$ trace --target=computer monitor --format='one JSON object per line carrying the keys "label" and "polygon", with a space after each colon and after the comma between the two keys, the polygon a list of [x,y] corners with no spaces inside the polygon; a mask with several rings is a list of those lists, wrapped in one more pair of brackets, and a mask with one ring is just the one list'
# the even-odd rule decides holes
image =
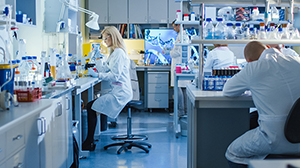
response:
{"label": "computer monitor", "polygon": [[177,37],[177,32],[176,32],[172,29],[145,29],[145,64],[155,64],[153,63],[164,64],[171,63],[171,59],[170,52],[173,48]]}

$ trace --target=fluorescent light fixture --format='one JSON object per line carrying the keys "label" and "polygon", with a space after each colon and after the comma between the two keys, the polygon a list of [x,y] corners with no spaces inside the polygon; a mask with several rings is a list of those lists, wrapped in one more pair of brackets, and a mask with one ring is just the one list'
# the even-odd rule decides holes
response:
{"label": "fluorescent light fixture", "polygon": [[[60,2],[64,4],[63,8],[67,6],[67,7],[71,7],[77,10],[87,14],[90,15],[90,19],[85,25],[90,28],[95,30],[99,30],[100,29],[99,26],[98,21],[99,15],[96,14],[96,13],[86,9],[82,8],[77,5],[78,6],[73,5],[68,2],[66,1],[68,0],[60,0]],[[61,14],[59,20],[60,21],[62,20],[64,11],[62,12],[61,10]],[[57,32],[59,32],[58,30]]]}

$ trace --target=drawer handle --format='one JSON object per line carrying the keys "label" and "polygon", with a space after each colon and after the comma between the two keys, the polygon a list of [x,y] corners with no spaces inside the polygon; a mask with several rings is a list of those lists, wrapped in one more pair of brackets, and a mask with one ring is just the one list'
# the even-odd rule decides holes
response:
{"label": "drawer handle", "polygon": [[23,164],[22,163],[18,163],[18,165],[16,166],[13,167],[15,168],[22,168],[23,166]]}
{"label": "drawer handle", "polygon": [[154,88],[161,88],[161,86],[157,86]]}
{"label": "drawer handle", "polygon": [[24,136],[20,135],[18,135],[12,139],[14,140],[12,141],[19,140]]}
{"label": "drawer handle", "polygon": [[155,76],[155,78],[161,78],[161,76]]}
{"label": "drawer handle", "polygon": [[160,99],[156,99],[154,100],[160,102],[162,100]]}
{"label": "drawer handle", "polygon": [[68,107],[66,110],[70,110],[70,98],[68,97],[66,97],[68,104],[67,108]]}

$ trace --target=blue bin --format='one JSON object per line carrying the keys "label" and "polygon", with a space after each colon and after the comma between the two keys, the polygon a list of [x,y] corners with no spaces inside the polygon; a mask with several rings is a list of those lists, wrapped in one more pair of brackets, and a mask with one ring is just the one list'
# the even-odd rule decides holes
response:
{"label": "blue bin", "polygon": [[[0,86],[1,86],[7,81],[10,79],[11,73],[10,64],[0,64]],[[13,76],[12,80],[5,85],[1,88],[1,93],[4,90],[9,90],[9,93],[10,91],[11,95],[13,95],[14,87],[14,81],[15,67],[17,67],[17,65],[15,64],[13,64]]]}

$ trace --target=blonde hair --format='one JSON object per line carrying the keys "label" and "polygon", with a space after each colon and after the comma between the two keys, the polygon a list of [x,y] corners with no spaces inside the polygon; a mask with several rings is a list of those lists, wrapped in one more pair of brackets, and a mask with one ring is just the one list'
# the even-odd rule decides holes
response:
{"label": "blonde hair", "polygon": [[114,50],[115,48],[119,48],[123,49],[126,54],[127,54],[127,50],[124,42],[122,37],[117,28],[113,26],[110,26],[108,27],[103,30],[102,30],[101,34],[103,35],[105,33],[111,37],[112,41],[112,47],[110,47]]}

